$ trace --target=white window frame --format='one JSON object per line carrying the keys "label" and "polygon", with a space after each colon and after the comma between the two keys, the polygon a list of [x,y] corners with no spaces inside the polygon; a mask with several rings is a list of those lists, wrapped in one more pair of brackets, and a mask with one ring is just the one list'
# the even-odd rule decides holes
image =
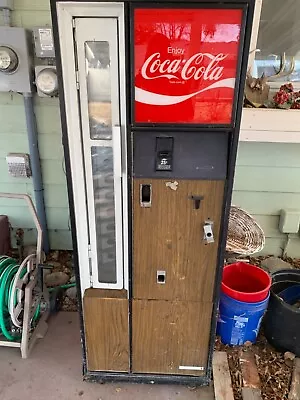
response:
{"label": "white window frame", "polygon": [[[239,138],[240,141],[255,142],[296,143],[300,143],[300,114],[299,110],[262,109],[248,108],[243,108],[240,137]],[[257,44],[262,5],[264,0],[256,0],[251,38],[248,65],[248,71],[254,62],[254,61]],[[267,82],[272,90],[277,90],[283,83],[281,82]],[[296,90],[300,90],[300,82],[296,84],[294,82],[293,84]]]}
{"label": "white window frame", "polygon": [[257,47],[258,34],[259,30],[260,19],[261,15],[262,5],[263,0],[256,0],[255,5],[253,21],[251,37],[250,44],[249,52],[248,65],[248,69],[251,68],[255,58],[255,51]]}

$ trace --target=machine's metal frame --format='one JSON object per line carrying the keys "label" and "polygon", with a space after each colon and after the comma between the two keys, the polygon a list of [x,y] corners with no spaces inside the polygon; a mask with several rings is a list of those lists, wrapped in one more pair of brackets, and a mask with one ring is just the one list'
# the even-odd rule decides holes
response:
{"label": "machine's metal frame", "polygon": [[36,327],[32,331],[31,322],[34,314],[39,303],[35,302],[34,303],[33,294],[34,289],[37,285],[39,277],[39,267],[42,261],[42,240],[43,232],[33,203],[30,197],[26,194],[0,193],[0,198],[20,199],[25,200],[33,218],[37,231],[37,246],[36,253],[27,256],[20,265],[19,271],[26,267],[29,280],[24,290],[25,294],[24,299],[24,312],[22,326],[21,324],[22,332],[21,341],[17,341],[13,342],[4,340],[0,342],[0,346],[20,348],[22,358],[27,358],[29,355],[37,339],[45,337],[48,327],[47,320],[49,315],[49,296],[46,286],[41,287],[42,292],[41,293],[45,301],[48,305],[47,309],[43,313]]}
{"label": "machine's metal frame", "polygon": [[[152,374],[118,373],[100,371],[92,372],[87,369],[86,351],[83,318],[82,299],[79,295],[79,305],[83,354],[83,369],[84,379],[92,381],[126,381],[152,383],[208,384],[211,378],[211,368],[217,318],[217,312],[219,297],[219,291],[222,272],[233,183],[242,109],[243,97],[254,10],[255,0],[241,0],[234,2],[230,0],[212,0],[200,1],[190,0],[187,4],[179,0],[171,1],[160,1],[161,5],[172,6],[181,4],[185,7],[192,6],[206,6],[213,7],[222,4],[224,8],[233,8],[237,5],[245,10],[243,23],[245,27],[244,36],[241,41],[237,73],[240,77],[235,88],[234,120],[231,125],[212,127],[229,135],[229,151],[228,172],[226,181],[218,255],[214,295],[213,317],[211,323],[208,364],[207,362],[206,375],[201,377],[191,376]],[[68,103],[76,104],[78,100],[67,98],[64,92],[65,84],[63,80],[63,67],[61,57],[61,45],[60,36],[67,34],[61,26],[59,32],[59,18],[57,14],[57,7],[72,9],[76,6],[83,9],[89,6],[89,13],[104,4],[112,5],[112,2],[93,2],[85,0],[69,1],[50,0],[52,16],[54,37],[56,50],[60,90],[60,103],[63,141],[66,166],[74,255],[74,262],[78,287],[83,289],[86,285],[79,273],[79,265],[82,261],[81,250],[78,246],[77,237],[80,221],[76,221],[75,210],[76,199],[73,190],[73,177],[71,167],[71,161],[72,143],[68,140],[68,134],[76,124],[76,129],[80,129],[79,122],[79,114],[75,106],[72,111],[72,121],[68,114],[70,110]],[[142,2],[126,0],[117,4],[124,4],[125,34],[126,52],[130,55],[130,19],[131,15],[130,4],[141,3],[156,7],[157,3]],[[128,86],[131,79],[131,59],[127,56],[126,63],[127,72],[126,103],[128,115],[127,129],[136,129],[132,124],[132,108],[130,102],[132,88]],[[131,167],[131,138],[128,137],[127,150],[128,176],[126,177],[128,184],[128,193],[130,193]],[[128,196],[129,229],[128,242],[131,249],[131,200]],[[71,48],[68,62],[69,68],[67,72],[74,75],[74,58]],[[197,132],[206,131],[213,126],[205,125],[199,125],[188,128]],[[130,250],[128,255],[129,273],[129,297],[131,294],[131,263],[132,255]],[[76,171],[77,178],[81,176],[84,182],[82,161],[78,160]],[[183,128],[172,125],[165,125],[159,130],[178,129]],[[74,76],[74,90],[76,90],[76,77]],[[86,12],[80,16],[87,18]],[[144,127],[139,127],[140,130],[150,128]]]}

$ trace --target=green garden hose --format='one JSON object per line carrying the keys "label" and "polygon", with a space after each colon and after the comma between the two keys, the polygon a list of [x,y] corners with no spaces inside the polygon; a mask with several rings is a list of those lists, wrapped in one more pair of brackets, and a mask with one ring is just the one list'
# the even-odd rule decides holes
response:
{"label": "green garden hose", "polygon": [[[9,311],[9,305],[11,300],[12,292],[12,288],[15,276],[19,268],[17,261],[11,258],[4,256],[0,256],[0,332],[7,340],[12,341],[16,341],[21,339],[21,335],[15,335],[11,333],[11,329],[13,325],[11,319]],[[33,317],[33,321],[35,321],[39,318],[40,314],[40,304],[38,304],[35,313]],[[65,289],[76,286],[75,282],[59,286],[60,289]],[[22,278],[26,272],[26,267],[21,271],[20,277]],[[49,288],[49,292],[56,291],[57,287],[53,288]],[[16,292],[15,294],[14,303],[17,304]]]}
{"label": "green garden hose", "polygon": [[[10,301],[12,294],[12,288],[14,279],[17,272],[19,268],[17,261],[11,258],[3,256],[4,257],[0,257],[0,332],[4,335],[7,340],[11,341],[15,341],[20,339],[22,335],[14,335],[9,331],[12,326],[12,322],[10,317],[9,308]],[[39,317],[40,311],[40,305],[38,305],[34,315],[33,320],[35,320]],[[25,275],[26,271],[26,266],[21,272],[21,278]],[[14,302],[16,305],[17,301],[16,294],[15,295]]]}
{"label": "green garden hose", "polygon": [[76,283],[68,283],[70,284],[59,285],[61,286],[53,287],[48,289],[49,292],[52,292],[59,289],[67,289],[73,287],[77,286],[76,285]]}

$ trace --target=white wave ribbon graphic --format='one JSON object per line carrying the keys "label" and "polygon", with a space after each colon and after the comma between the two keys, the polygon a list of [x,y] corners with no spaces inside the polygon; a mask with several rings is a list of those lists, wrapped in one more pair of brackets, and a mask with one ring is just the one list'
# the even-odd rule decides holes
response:
{"label": "white wave ribbon graphic", "polygon": [[203,92],[217,88],[234,88],[235,84],[235,78],[227,78],[214,83],[207,87],[196,92],[187,95],[173,96],[166,95],[150,92],[140,88],[135,87],[135,100],[141,103],[152,105],[171,105],[178,104],[187,100],[194,96]]}

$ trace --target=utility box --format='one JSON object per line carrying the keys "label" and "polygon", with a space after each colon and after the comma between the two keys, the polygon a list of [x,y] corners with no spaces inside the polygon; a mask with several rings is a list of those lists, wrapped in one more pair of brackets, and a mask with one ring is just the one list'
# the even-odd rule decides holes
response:
{"label": "utility box", "polygon": [[0,27],[0,92],[15,92],[30,93],[32,90],[32,65],[31,42],[31,37],[25,29],[21,28],[2,26],[4,27]]}
{"label": "utility box", "polygon": [[298,209],[282,209],[280,214],[279,227],[279,228],[282,233],[298,233],[300,226],[300,210]]}
{"label": "utility box", "polygon": [[206,384],[210,381],[219,294],[242,106],[254,1],[167,2],[163,1],[138,3],[133,1],[100,3],[53,1],[53,31],[60,61],[59,79],[63,88],[61,110],[68,176],[71,189],[72,228],[76,234],[75,253],[83,312],[82,317],[84,352],[83,361],[85,380],[126,380],[136,382],[169,382]]}
{"label": "utility box", "polygon": [[0,9],[6,9],[13,10],[13,0],[0,0]]}
{"label": "utility box", "polygon": [[35,54],[37,58],[55,58],[55,54],[53,36],[52,27],[46,26],[44,27],[35,27],[33,30],[33,34],[35,50]]}

